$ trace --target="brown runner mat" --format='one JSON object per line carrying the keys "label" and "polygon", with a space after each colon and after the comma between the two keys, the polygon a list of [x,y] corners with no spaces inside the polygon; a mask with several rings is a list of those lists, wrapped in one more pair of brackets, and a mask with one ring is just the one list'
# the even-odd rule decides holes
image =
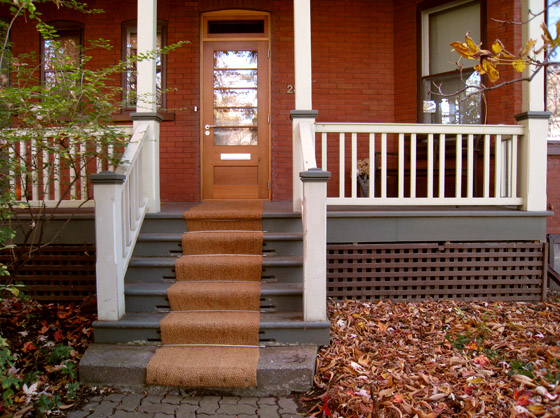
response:
{"label": "brown runner mat", "polygon": [[158,349],[150,361],[147,370],[147,383],[166,386],[176,386],[200,388],[239,387],[252,387],[257,385],[257,366],[259,358],[259,349],[242,347],[163,347]]}
{"label": "brown runner mat", "polygon": [[182,245],[183,253],[188,255],[219,254],[262,254],[262,247],[263,235],[262,231],[202,231],[198,232],[188,232],[183,234],[182,239]]}
{"label": "brown runner mat", "polygon": [[217,256],[196,255],[192,256],[183,256],[178,258],[175,263],[176,281],[207,281],[212,280],[235,281],[256,281],[260,282],[262,270],[262,255],[225,255]]}
{"label": "brown runner mat", "polygon": [[224,387],[249,387],[257,385],[257,366],[259,357],[260,297],[260,279],[262,271],[262,202],[252,201],[215,201],[199,205],[184,213],[188,232],[183,235],[182,241],[183,253],[188,255],[179,258],[175,265],[177,282],[167,290],[172,312],[162,319],[160,326],[163,347],[157,349],[147,367],[147,383],[168,386],[203,387],[211,388]]}
{"label": "brown runner mat", "polygon": [[186,282],[182,281],[174,284],[168,289],[167,293],[171,308],[174,311],[207,310],[241,310],[258,311],[260,306],[260,282]]}
{"label": "brown runner mat", "polygon": [[192,208],[184,213],[188,231],[223,230],[262,230],[262,224],[261,220],[262,216],[263,204],[261,201],[255,201],[242,200],[238,201],[218,201],[204,202]]}
{"label": "brown runner mat", "polygon": [[236,345],[259,345],[259,332],[260,312],[204,311],[206,312],[172,312],[164,317],[160,322],[162,344],[213,344]]}

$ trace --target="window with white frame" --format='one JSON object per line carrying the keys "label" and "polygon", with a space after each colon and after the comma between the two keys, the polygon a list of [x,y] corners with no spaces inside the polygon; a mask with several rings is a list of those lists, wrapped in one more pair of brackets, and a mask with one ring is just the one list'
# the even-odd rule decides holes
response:
{"label": "window with white frame", "polygon": [[[136,64],[125,70],[123,76],[123,97],[126,108],[134,108],[136,105],[136,99],[137,79]],[[136,21],[128,21],[123,24],[123,61],[137,54],[137,28]],[[155,100],[158,108],[164,107],[165,75],[165,55],[158,55],[156,59],[156,95]],[[157,49],[162,48],[166,43],[166,25],[162,22],[158,22],[156,44]]]}
{"label": "window with white frame", "polygon": [[473,62],[460,61],[463,70],[459,69],[457,64],[459,57],[451,48],[449,44],[454,41],[464,41],[466,32],[478,44],[481,40],[481,8],[480,1],[463,1],[449,2],[421,11],[422,40],[421,87],[421,118],[424,123],[463,124],[482,123],[482,104],[481,95],[476,92],[481,83],[480,75],[473,70]]}
{"label": "window with white frame", "polygon": [[[548,55],[548,59],[549,63],[546,68],[546,110],[550,111],[552,115],[549,121],[549,128],[548,139],[553,140],[560,140],[560,52],[557,48]],[[556,35],[556,24],[560,19],[560,3],[556,0],[546,0],[547,8],[547,24],[553,39]]]}

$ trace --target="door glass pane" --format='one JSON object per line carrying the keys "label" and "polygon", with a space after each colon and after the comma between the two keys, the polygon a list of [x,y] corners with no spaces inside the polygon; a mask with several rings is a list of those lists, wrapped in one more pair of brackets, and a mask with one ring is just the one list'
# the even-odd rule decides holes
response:
{"label": "door glass pane", "polygon": [[214,125],[228,128],[214,128],[214,145],[257,145],[258,141],[257,118],[258,97],[257,88],[258,84],[257,51],[214,51],[213,81],[214,91],[213,103],[214,107]]}
{"label": "door glass pane", "polygon": [[257,145],[257,128],[214,128],[214,145]]}
{"label": "door glass pane", "polygon": [[227,87],[257,87],[257,70],[214,70],[214,88]]}
{"label": "door glass pane", "polygon": [[214,68],[221,68],[225,69],[229,68],[238,69],[242,69],[257,68],[257,51],[214,51]]}
{"label": "door glass pane", "polygon": [[224,126],[257,126],[257,108],[238,109],[234,109],[230,108],[228,109],[215,109],[214,111],[215,125]]}
{"label": "door glass pane", "polygon": [[257,89],[217,89],[214,93],[214,106],[219,107],[231,106],[236,107],[257,107]]}

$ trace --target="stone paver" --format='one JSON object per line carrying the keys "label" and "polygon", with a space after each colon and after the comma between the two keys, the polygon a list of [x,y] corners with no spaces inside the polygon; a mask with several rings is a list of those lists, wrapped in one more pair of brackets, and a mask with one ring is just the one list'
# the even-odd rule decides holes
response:
{"label": "stone paver", "polygon": [[177,395],[177,391],[159,394],[117,393],[91,398],[81,409],[68,412],[68,418],[104,418],[108,417],[119,418],[301,418],[302,414],[298,415],[298,406],[294,399],[286,397],[261,397],[215,396],[202,396]]}
{"label": "stone paver", "polygon": [[242,404],[234,404],[232,405],[222,405],[217,411],[218,416],[222,414],[225,415],[234,415],[246,414],[254,416],[257,410],[257,404],[252,405]]}
{"label": "stone paver", "polygon": [[95,407],[91,415],[88,415],[89,418],[103,418],[107,417],[112,416],[116,407],[118,404],[114,402],[104,401],[103,400],[100,404]]}
{"label": "stone paver", "polygon": [[145,395],[139,394],[127,394],[122,400],[120,404],[117,408],[118,410],[129,411],[133,411],[137,410],[137,409]]}

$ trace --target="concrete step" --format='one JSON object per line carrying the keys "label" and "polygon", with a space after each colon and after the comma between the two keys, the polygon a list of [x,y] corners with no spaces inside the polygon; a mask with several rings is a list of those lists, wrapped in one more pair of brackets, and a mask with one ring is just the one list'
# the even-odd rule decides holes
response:
{"label": "concrete step", "polygon": [[[178,256],[182,255],[181,242],[182,233],[141,233],[138,238],[133,255],[135,257],[155,257]],[[263,254],[271,256],[293,256],[302,254],[302,246],[303,234],[300,232],[264,232],[263,237]]]}
{"label": "concrete step", "polygon": [[[312,388],[317,348],[314,344],[294,347],[261,347],[260,352],[260,357],[257,368],[257,387],[245,389],[205,389],[199,392],[237,396],[275,396],[288,395],[293,392],[303,392]],[[145,384],[146,366],[156,350],[156,346],[138,346],[111,344],[91,344],[80,361],[80,380],[82,384],[97,385],[108,385],[121,389],[136,391],[161,392],[169,391],[169,387],[149,386]],[[193,389],[182,388],[187,392]]]}
{"label": "concrete step", "polygon": [[[172,283],[175,279],[174,263],[176,257],[132,257],[129,264],[125,278],[125,282],[130,283],[136,283],[140,282],[149,283]],[[262,278],[263,282],[296,283],[302,281],[302,272],[303,258],[300,256],[263,256],[263,269]]]}
{"label": "concrete step", "polygon": [[[126,311],[131,313],[146,312],[166,312],[170,309],[167,297],[167,290],[173,283],[127,283],[125,287]],[[301,311],[302,307],[302,287],[301,283],[263,283],[261,289],[261,299],[260,306],[261,312],[290,312]],[[226,282],[223,286],[227,286]]]}
{"label": "concrete step", "polygon": [[[328,321],[304,321],[301,312],[280,312],[276,313],[261,313],[260,322],[259,341],[264,345],[287,344],[310,344],[325,345],[329,343],[329,333],[330,325]],[[94,338],[97,343],[107,343],[111,344],[135,342],[148,343],[156,343],[160,341],[160,322],[167,313],[159,312],[150,313],[128,313],[119,321],[94,321]]]}

